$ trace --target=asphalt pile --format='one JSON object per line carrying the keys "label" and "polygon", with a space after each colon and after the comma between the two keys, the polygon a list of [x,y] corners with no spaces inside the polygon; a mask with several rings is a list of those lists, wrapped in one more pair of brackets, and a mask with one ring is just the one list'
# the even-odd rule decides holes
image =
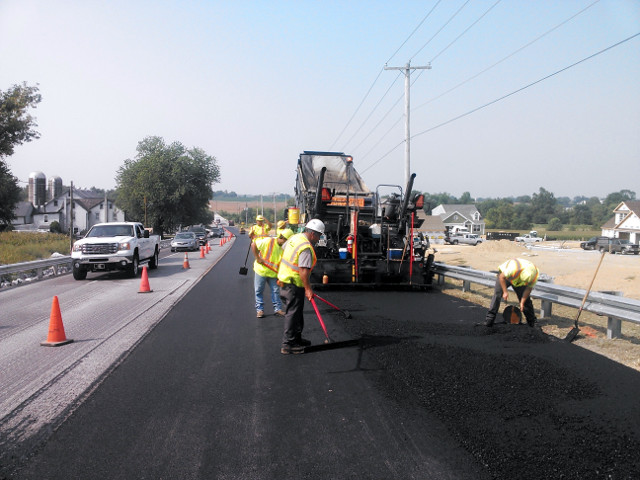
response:
{"label": "asphalt pile", "polygon": [[640,375],[632,370],[525,325],[497,325],[492,329],[466,324],[452,323],[423,314],[412,317],[405,314],[403,320],[382,314],[378,315],[357,315],[342,324],[352,337],[362,338],[361,347],[369,360],[379,364],[374,370],[379,388],[400,401],[407,396],[413,396],[418,405],[436,415],[464,447],[497,479],[637,479],[640,466],[638,452],[640,448]]}

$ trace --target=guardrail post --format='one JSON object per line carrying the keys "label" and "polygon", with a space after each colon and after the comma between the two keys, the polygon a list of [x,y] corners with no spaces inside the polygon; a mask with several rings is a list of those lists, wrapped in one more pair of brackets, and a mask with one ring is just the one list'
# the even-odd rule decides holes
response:
{"label": "guardrail post", "polygon": [[437,281],[437,285],[441,286],[444,285],[445,281],[445,275],[441,274],[438,274]]}
{"label": "guardrail post", "polygon": [[467,280],[463,280],[462,291],[465,292],[469,292],[471,289],[471,281]]}
{"label": "guardrail post", "polygon": [[552,307],[553,303],[549,300],[542,299],[541,302],[541,306],[539,318],[547,318],[551,316],[552,314]]}
{"label": "guardrail post", "polygon": [[[618,318],[612,317],[607,317],[607,339],[620,338],[621,336],[621,332],[622,320]],[[619,291],[603,291],[600,293],[604,293],[617,296],[623,296],[623,292]]]}

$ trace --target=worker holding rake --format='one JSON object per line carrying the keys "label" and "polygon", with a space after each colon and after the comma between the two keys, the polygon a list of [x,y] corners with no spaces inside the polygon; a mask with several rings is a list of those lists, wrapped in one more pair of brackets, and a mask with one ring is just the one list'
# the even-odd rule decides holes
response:
{"label": "worker holding rake", "polygon": [[311,342],[301,337],[304,326],[303,310],[305,298],[311,301],[314,295],[310,281],[310,274],[317,260],[314,248],[324,231],[325,227],[323,222],[318,219],[312,219],[306,224],[304,232],[292,236],[283,247],[283,253],[278,274],[278,280],[281,288],[280,293],[285,314],[283,338],[281,350],[281,354],[299,354],[304,352],[305,346],[309,346]]}
{"label": "worker holding rake", "polygon": [[283,229],[277,237],[269,237],[259,238],[252,242],[250,247],[255,257],[254,266],[254,280],[255,306],[258,318],[264,318],[264,302],[263,295],[266,283],[270,286],[272,303],[275,315],[280,316],[284,316],[280,295],[280,291],[277,281],[277,274],[282,254],[282,245],[295,233],[290,229]]}

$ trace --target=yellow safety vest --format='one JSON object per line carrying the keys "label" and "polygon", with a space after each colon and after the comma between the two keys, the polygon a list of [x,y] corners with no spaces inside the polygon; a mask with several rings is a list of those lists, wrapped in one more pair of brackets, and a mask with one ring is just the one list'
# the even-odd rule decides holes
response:
{"label": "yellow safety vest", "polygon": [[499,266],[499,271],[503,273],[508,281],[515,287],[525,286],[533,288],[537,281],[539,272],[536,266],[532,263],[523,259],[511,259]]}
{"label": "yellow safety vest", "polygon": [[258,239],[255,242],[257,248],[263,260],[264,264],[261,264],[254,260],[254,269],[255,273],[263,277],[267,277],[276,278],[283,251],[281,247],[277,242],[276,237],[268,237],[264,238]]}
{"label": "yellow safety vest", "polygon": [[291,237],[285,245],[277,277],[282,283],[290,283],[300,287],[304,287],[299,272],[298,261],[301,252],[308,248],[311,252],[312,258],[312,269],[315,265],[317,260],[314,249],[304,233],[300,233]]}
{"label": "yellow safety vest", "polygon": [[254,241],[259,238],[263,238],[269,236],[268,233],[270,229],[268,225],[264,224],[260,226],[256,224],[251,227],[249,234],[252,238]]}

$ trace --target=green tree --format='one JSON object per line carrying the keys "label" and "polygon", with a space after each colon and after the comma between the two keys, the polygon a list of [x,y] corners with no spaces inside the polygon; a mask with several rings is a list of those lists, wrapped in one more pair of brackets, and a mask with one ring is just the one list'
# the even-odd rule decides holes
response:
{"label": "green tree", "polygon": [[550,219],[548,226],[548,230],[551,231],[561,231],[563,226],[561,221],[559,218],[555,217]]}
{"label": "green tree", "polygon": [[209,208],[209,201],[212,197],[212,184],[219,182],[220,174],[215,157],[209,156],[200,148],[188,149],[178,141],[167,146],[162,137],[152,136],[138,142],[136,159],[128,159],[120,168],[116,177],[118,203],[130,219],[143,222],[153,227],[156,234],[174,230],[177,226],[202,223],[208,224],[213,220],[213,215]]}
{"label": "green tree", "polygon": [[551,216],[556,214],[557,201],[554,196],[554,194],[541,187],[540,186],[539,193],[533,194],[531,202],[531,221],[534,223],[548,223]]}
{"label": "green tree", "polygon": [[15,205],[21,200],[21,190],[18,185],[17,180],[11,173],[4,158],[13,154],[15,146],[39,138],[39,134],[35,129],[37,125],[34,118],[28,112],[30,108],[35,108],[41,99],[37,86],[31,87],[24,83],[20,85],[15,85],[7,91],[0,91],[0,225],[7,225],[15,218],[14,211]]}
{"label": "green tree", "polygon": [[58,221],[54,221],[50,223],[49,231],[52,233],[63,233],[59,222]]}
{"label": "green tree", "polygon": [[15,218],[14,209],[16,204],[20,201],[21,191],[16,178],[12,175],[4,161],[0,159],[0,230],[4,229],[3,225],[8,225]]}
{"label": "green tree", "polygon": [[506,229],[513,228],[512,225],[515,215],[514,205],[509,201],[503,198],[499,203],[488,210],[485,216],[485,221],[488,228],[493,228]]}

